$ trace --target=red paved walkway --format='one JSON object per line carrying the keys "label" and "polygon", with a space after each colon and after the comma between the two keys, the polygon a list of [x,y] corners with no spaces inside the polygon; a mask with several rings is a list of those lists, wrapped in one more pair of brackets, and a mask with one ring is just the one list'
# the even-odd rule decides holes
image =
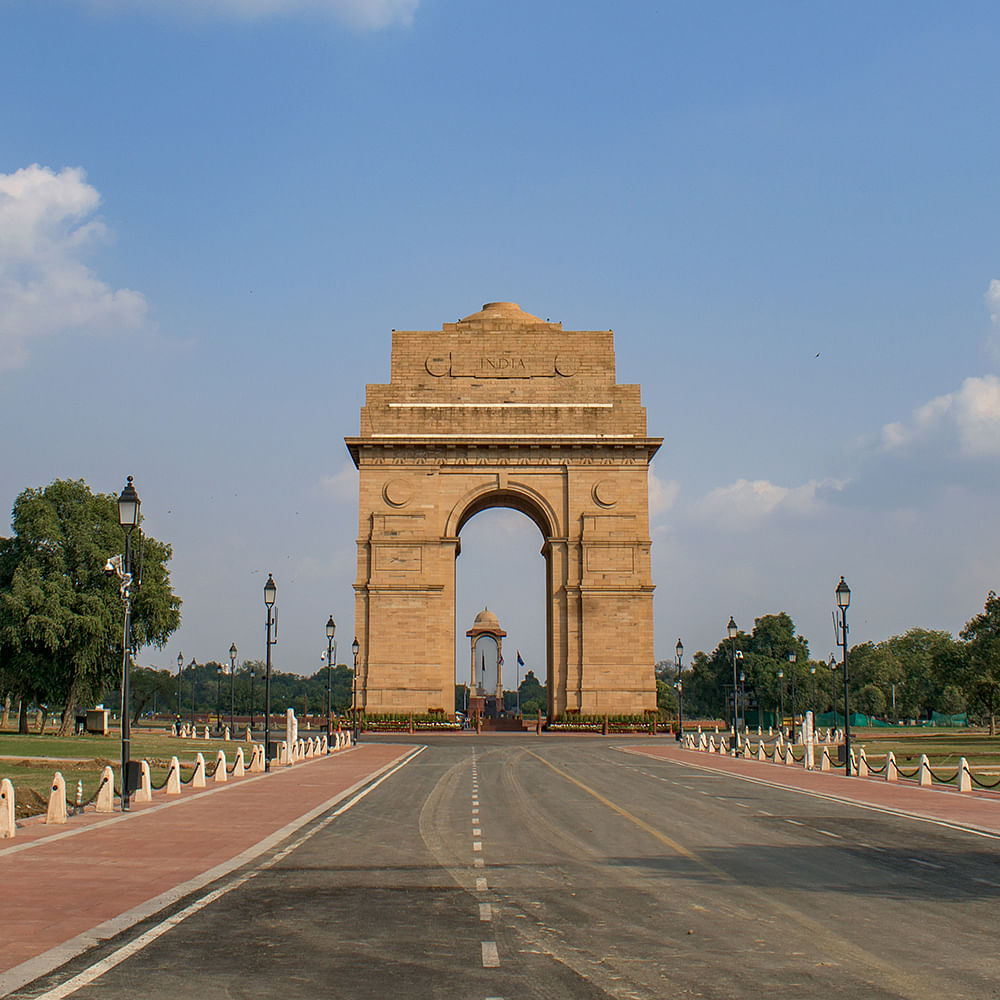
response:
{"label": "red paved walkway", "polygon": [[923,787],[907,781],[889,782],[876,777],[860,778],[837,772],[806,771],[801,765],[790,766],[678,748],[674,746],[629,747],[628,752],[684,763],[869,806],[908,814],[1000,835],[1000,794],[985,792],[962,793],[943,787]]}
{"label": "red paved walkway", "polygon": [[87,813],[59,826],[47,826],[38,818],[20,822],[15,838],[0,841],[0,883],[3,887],[4,911],[0,936],[0,996],[61,963],[90,944],[150,914],[243,863],[295,829],[407,755],[414,748],[397,745],[362,744],[355,748],[271,771],[271,775],[251,775],[195,791],[186,787],[179,798],[155,792],[152,805],[138,806],[128,815]]}

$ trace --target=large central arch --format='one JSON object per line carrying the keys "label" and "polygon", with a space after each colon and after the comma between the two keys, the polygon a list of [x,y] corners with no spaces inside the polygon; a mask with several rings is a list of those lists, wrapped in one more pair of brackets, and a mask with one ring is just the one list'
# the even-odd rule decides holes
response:
{"label": "large central arch", "polygon": [[393,331],[390,384],[368,386],[359,436],[346,441],[360,473],[356,626],[361,649],[358,702],[369,713],[452,709],[454,692],[455,570],[462,526],[479,511],[495,507],[510,507],[530,517],[542,532],[546,572],[546,641],[550,712],[595,714],[644,711],[655,707],[655,692],[647,486],[648,464],[662,440],[647,437],[638,385],[616,385],[612,331],[563,331],[560,325],[526,314],[512,303],[490,303],[480,312],[435,331]]}

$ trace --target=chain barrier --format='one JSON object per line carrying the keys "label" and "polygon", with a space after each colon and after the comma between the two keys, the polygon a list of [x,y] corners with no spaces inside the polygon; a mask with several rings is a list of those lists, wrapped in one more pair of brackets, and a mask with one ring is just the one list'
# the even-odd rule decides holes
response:
{"label": "chain barrier", "polygon": [[885,763],[880,767],[876,767],[872,765],[869,758],[868,763],[869,774],[882,774],[886,773],[887,767],[887,763]]}
{"label": "chain barrier", "polygon": [[984,782],[975,776],[971,771],[968,771],[972,783],[978,787],[987,790],[991,790],[1000,786],[1000,777],[998,777],[996,781],[989,783]]}
{"label": "chain barrier", "polygon": [[217,757],[214,765],[210,771],[207,764],[205,768],[206,778],[212,778],[215,774],[218,769],[219,761]]}
{"label": "chain barrier", "polygon": [[956,781],[960,773],[958,769],[956,769],[955,773],[949,777],[942,776],[937,773],[928,765],[927,769],[930,775],[933,780],[940,783],[949,784]]}
{"label": "chain barrier", "polygon": [[189,777],[185,779],[182,775],[179,774],[179,781],[181,785],[187,784],[191,784],[197,771],[197,766],[195,766],[191,773]]}
{"label": "chain barrier", "polygon": [[107,782],[107,777],[103,776],[97,788],[89,799],[78,804],[74,803],[74,808],[78,809],[81,811],[86,807],[93,804],[96,801],[101,790]]}
{"label": "chain barrier", "polygon": [[167,770],[166,775],[161,783],[157,784],[151,780],[151,790],[158,791],[165,788],[169,780],[172,769],[172,764]]}
{"label": "chain barrier", "polygon": [[897,765],[897,772],[899,776],[908,779],[916,778],[919,774],[920,770],[919,766],[911,771],[905,771]]}

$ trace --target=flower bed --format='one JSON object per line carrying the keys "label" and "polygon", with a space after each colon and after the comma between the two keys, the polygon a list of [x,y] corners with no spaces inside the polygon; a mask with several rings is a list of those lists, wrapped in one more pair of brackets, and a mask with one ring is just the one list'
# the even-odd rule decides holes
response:
{"label": "flower bed", "polygon": [[370,732],[409,732],[412,720],[413,729],[425,731],[431,730],[440,731],[461,730],[461,724],[451,719],[445,715],[431,714],[388,713],[384,714],[362,716],[361,720],[362,730]]}
{"label": "flower bed", "polygon": [[604,715],[573,715],[561,716],[551,721],[547,727],[549,731],[578,732],[604,732],[605,717],[609,733],[619,733],[652,732],[653,716],[645,715]]}

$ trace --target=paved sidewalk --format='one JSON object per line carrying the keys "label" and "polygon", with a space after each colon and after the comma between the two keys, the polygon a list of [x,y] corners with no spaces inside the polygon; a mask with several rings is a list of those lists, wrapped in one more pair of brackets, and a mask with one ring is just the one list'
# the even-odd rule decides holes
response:
{"label": "paved sidewalk", "polygon": [[627,752],[677,762],[887,811],[904,814],[975,831],[1000,836],[1000,794],[985,792],[962,793],[942,786],[926,788],[909,781],[889,782],[875,777],[861,778],[836,772],[808,771],[801,766],[790,766],[661,745],[657,746],[623,748]]}
{"label": "paved sidewalk", "polygon": [[4,910],[0,935],[0,997],[60,965],[76,954],[151,915],[193,891],[252,860],[410,754],[413,746],[363,743],[356,747],[273,770],[270,775],[256,774],[195,790],[186,787],[179,798],[155,792],[152,805],[136,806],[129,814],[100,814],[90,811],[59,826],[46,826],[40,817],[19,822],[16,838],[0,841],[0,884],[3,888]]}

